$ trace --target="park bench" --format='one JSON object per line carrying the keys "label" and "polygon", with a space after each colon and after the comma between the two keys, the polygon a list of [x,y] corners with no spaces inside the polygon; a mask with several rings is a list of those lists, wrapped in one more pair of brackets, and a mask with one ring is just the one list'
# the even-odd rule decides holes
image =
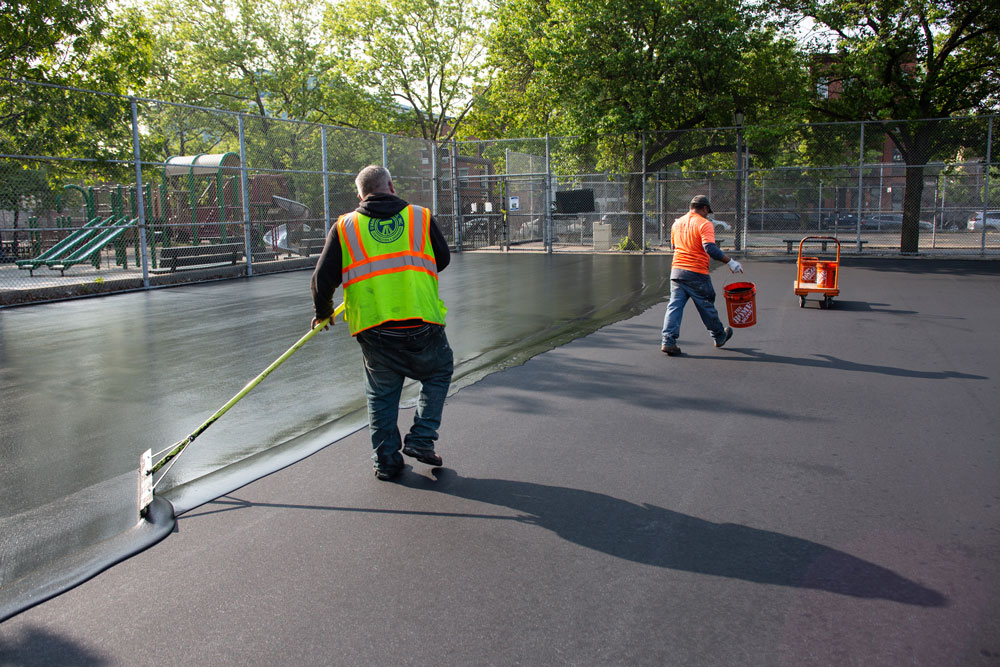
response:
{"label": "park bench", "polygon": [[244,243],[227,243],[221,244],[186,246],[175,246],[161,249],[160,256],[159,268],[153,270],[154,273],[171,273],[180,268],[190,269],[201,268],[209,268],[226,265],[236,265],[244,256]]}
{"label": "park bench", "polygon": [[[793,244],[798,244],[802,241],[801,237],[796,239],[782,239],[782,242],[786,243],[786,253],[791,255]],[[821,244],[821,251],[826,253],[828,243],[832,243],[832,241],[823,240],[819,241],[814,241]],[[852,240],[848,241],[842,241],[842,245],[848,246],[853,245],[857,245],[858,241],[856,240]],[[860,240],[861,248],[862,250],[864,245],[869,242],[866,240]]]}
{"label": "park bench", "polygon": [[305,238],[298,241],[298,254],[307,257],[321,252],[325,244],[326,238]]}

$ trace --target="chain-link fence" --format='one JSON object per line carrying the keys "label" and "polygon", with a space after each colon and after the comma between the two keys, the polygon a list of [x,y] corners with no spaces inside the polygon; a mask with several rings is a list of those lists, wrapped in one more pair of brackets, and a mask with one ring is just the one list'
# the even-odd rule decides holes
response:
{"label": "chain-link fence", "polygon": [[244,275],[311,266],[333,221],[356,206],[354,175],[367,164],[387,165],[402,198],[433,210],[450,244],[457,249],[647,252],[668,248],[670,227],[696,193],[710,196],[718,239],[728,251],[792,251],[793,242],[807,235],[835,236],[847,251],[1000,254],[1000,132],[994,116],[904,122],[812,124],[784,127],[745,126],[598,138],[553,137],[443,143],[25,82],[0,81],[0,304],[230,275]]}
{"label": "chain-link fence", "polygon": [[[528,217],[519,224],[508,224],[509,235],[497,234],[497,238],[524,239],[523,248],[651,251],[669,245],[669,226],[684,212],[695,193],[710,197],[717,236],[726,248],[739,251],[791,251],[793,243],[810,234],[836,237],[847,251],[877,250],[908,253],[992,254],[1000,252],[1000,176],[997,157],[1000,140],[995,116],[978,117],[904,122],[813,124],[782,128],[736,127],[666,133],[646,133],[630,138],[604,138],[594,143],[568,138],[464,142],[459,145],[460,154],[493,156],[492,198],[507,202],[506,220]],[[531,179],[531,215],[523,215],[525,194],[515,191],[517,178]],[[464,215],[474,215],[484,195],[477,193],[458,200]],[[496,246],[485,237],[468,239],[467,247]],[[526,223],[532,232],[518,236]]]}

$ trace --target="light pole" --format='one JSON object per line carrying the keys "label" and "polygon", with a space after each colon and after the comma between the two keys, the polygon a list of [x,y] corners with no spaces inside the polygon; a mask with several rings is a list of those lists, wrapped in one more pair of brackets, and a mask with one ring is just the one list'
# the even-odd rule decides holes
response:
{"label": "light pole", "polygon": [[744,114],[741,108],[737,107],[734,113],[734,118],[736,129],[736,164],[737,172],[736,203],[736,213],[734,225],[735,230],[734,241],[734,247],[737,252],[742,251],[743,241],[743,195],[742,191],[743,185],[742,127],[744,120]]}

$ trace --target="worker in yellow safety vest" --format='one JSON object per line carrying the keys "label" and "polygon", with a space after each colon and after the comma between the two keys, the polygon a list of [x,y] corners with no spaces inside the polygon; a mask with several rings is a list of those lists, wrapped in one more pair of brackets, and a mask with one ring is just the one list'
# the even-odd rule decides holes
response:
{"label": "worker in yellow safety vest", "polygon": [[[315,314],[312,327],[333,314],[333,293],[337,287],[343,285],[346,320],[351,334],[359,341],[364,359],[366,395],[375,474],[379,480],[392,480],[405,469],[401,453],[433,466],[442,466],[442,460],[435,450],[445,400],[453,373],[453,354],[444,331],[446,308],[438,295],[438,274],[450,263],[449,247],[436,221],[427,208],[411,205],[397,196],[389,171],[381,166],[368,166],[359,173],[355,181],[360,204],[356,210],[341,216],[330,231],[312,277],[311,285]],[[403,382],[408,377],[422,383],[413,423],[404,441],[397,426],[399,403]]]}

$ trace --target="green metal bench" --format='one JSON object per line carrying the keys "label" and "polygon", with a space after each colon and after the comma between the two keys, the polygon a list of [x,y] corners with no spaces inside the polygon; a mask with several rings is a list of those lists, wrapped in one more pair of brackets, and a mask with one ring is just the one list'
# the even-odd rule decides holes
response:
{"label": "green metal bench", "polygon": [[175,246],[161,249],[159,267],[153,273],[171,273],[180,268],[194,269],[225,265],[236,265],[244,256],[244,244],[240,243],[219,244],[184,246]]}

